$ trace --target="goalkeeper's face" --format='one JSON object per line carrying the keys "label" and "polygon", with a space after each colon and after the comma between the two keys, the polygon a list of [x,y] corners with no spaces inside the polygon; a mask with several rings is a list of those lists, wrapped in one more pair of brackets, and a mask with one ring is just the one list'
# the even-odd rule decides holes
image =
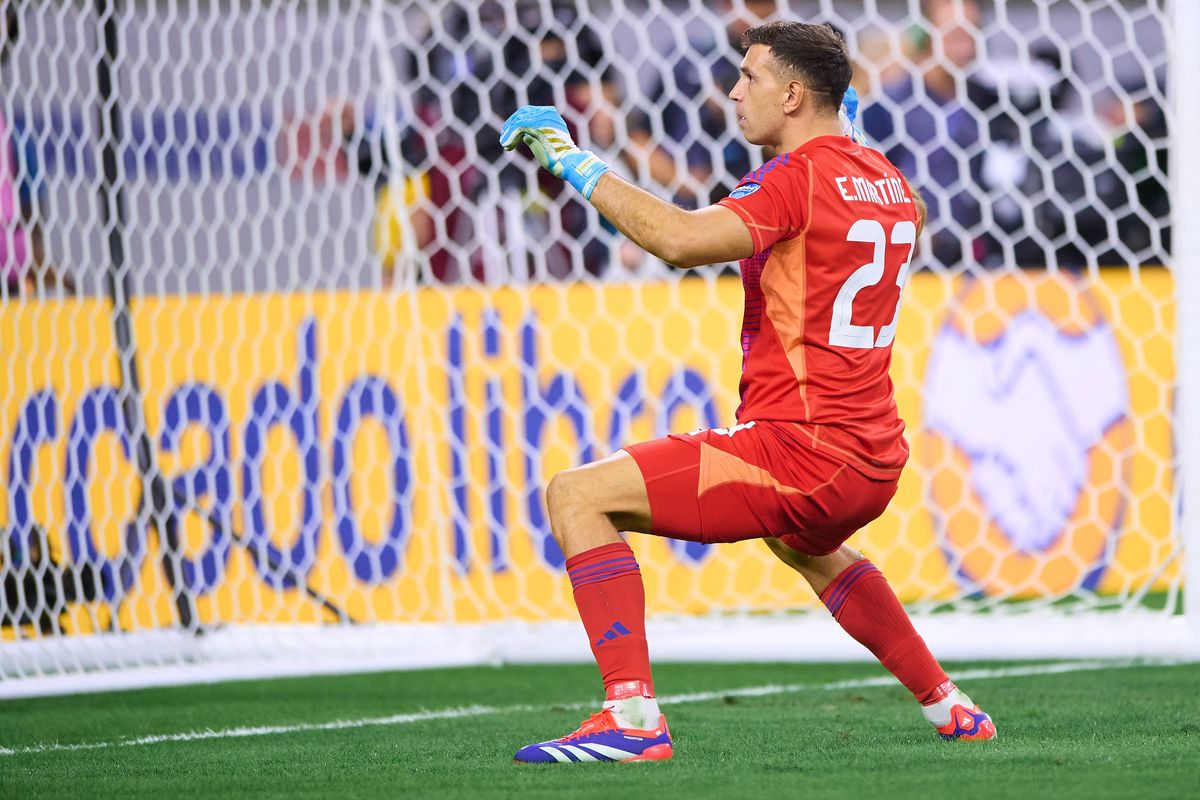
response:
{"label": "goalkeeper's face", "polygon": [[786,116],[785,103],[789,96],[789,81],[783,78],[768,46],[755,44],[748,49],[741,65],[741,77],[729,94],[729,98],[734,101],[739,127],[749,144],[771,146],[777,145]]}

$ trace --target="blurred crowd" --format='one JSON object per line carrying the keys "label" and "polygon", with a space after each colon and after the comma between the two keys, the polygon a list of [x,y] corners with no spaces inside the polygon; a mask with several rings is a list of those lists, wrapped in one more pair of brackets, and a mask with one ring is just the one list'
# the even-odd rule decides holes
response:
{"label": "blurred crowd", "polygon": [[[497,127],[511,110],[524,103],[558,106],[581,145],[597,152],[630,180],[686,207],[705,205],[724,196],[763,155],[740,140],[726,94],[738,77],[738,43],[745,28],[788,13],[773,0],[723,0],[704,7],[681,3],[677,19],[650,18],[637,25],[580,12],[586,3],[516,3],[519,26],[511,26],[512,3],[449,4],[439,17],[424,17],[428,46],[408,55],[404,73],[417,78],[406,122],[387,129],[369,107],[346,105],[337,109],[343,137],[363,176],[380,187],[375,239],[387,275],[393,275],[407,252],[421,279],[438,282],[515,278],[537,280],[660,274],[664,268],[621,239],[562,182],[532,171],[530,159],[505,156],[497,145]],[[921,16],[896,26],[870,22],[861,30],[844,30],[856,59],[856,86],[863,98],[861,124],[870,139],[922,189],[932,211],[923,266],[953,270],[1007,267],[1075,267],[1164,262],[1169,251],[1166,133],[1161,87],[1128,82],[1085,96],[1070,71],[1070,54],[1048,37],[1019,42],[1015,56],[987,57],[986,21],[976,0],[924,0]],[[1086,110],[1106,127],[1080,124]]]}
{"label": "blurred crowd", "polygon": [[[404,5],[402,29],[390,33],[395,76],[328,103],[318,125],[354,177],[374,188],[373,249],[386,282],[460,283],[657,277],[668,269],[622,238],[567,186],[535,169],[531,158],[502,153],[497,142],[499,125],[520,104],[556,105],[578,141],[638,185],[690,208],[723,198],[764,155],[741,140],[727,93],[738,78],[740,36],[748,27],[792,13],[775,0],[595,4],[574,0],[447,0]],[[932,213],[918,267],[951,270],[1165,263],[1170,247],[1163,76],[1136,70],[1085,84],[1072,63],[1072,50],[1051,30],[1019,34],[986,15],[977,0],[923,0],[916,15],[911,4],[881,4],[843,29],[856,63],[855,85],[862,98],[861,127],[925,195]],[[70,275],[50,265],[41,242],[45,194],[35,154],[20,146],[0,110],[0,296],[74,288]],[[8,4],[0,47],[0,73],[19,32],[13,6]],[[996,37],[1008,39],[1006,49],[991,46]]]}
{"label": "blurred crowd", "polygon": [[[0,299],[57,290],[73,294],[76,285],[72,277],[51,264],[45,249],[40,209],[43,200],[44,188],[35,151],[27,137],[22,141],[15,135],[11,121],[0,106],[0,279]],[[7,69],[12,50],[20,36],[20,18],[15,6],[7,5],[0,12],[0,79],[8,80]]]}
{"label": "blurred crowd", "polygon": [[[1065,66],[1063,49],[1046,35],[1023,43],[1017,57],[983,60],[979,48],[984,22],[977,0],[926,0],[923,19],[902,35],[900,59],[887,57],[885,36],[859,43],[863,49],[880,53],[861,122],[866,133],[923,190],[930,204],[931,260],[947,267],[1074,267],[1165,261],[1169,245],[1165,114],[1145,85],[1125,84],[1096,97],[1082,98]],[[1080,124],[1081,104],[1092,101],[1109,126],[1108,145]]]}

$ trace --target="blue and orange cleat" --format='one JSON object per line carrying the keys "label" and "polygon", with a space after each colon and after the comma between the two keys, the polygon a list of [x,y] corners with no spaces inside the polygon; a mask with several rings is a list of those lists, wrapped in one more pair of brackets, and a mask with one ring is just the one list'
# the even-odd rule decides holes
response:
{"label": "blue and orange cleat", "polygon": [[642,761],[662,761],[673,757],[673,747],[665,716],[660,715],[657,728],[653,730],[641,730],[620,727],[610,710],[604,710],[591,716],[574,732],[562,738],[528,745],[520,749],[514,756],[514,761],[521,763],[637,762]]}
{"label": "blue and orange cleat", "polygon": [[951,721],[947,724],[936,729],[944,740],[980,741],[994,739],[998,734],[994,723],[988,714],[980,710],[978,706],[968,706],[959,704],[952,707],[950,711]]}

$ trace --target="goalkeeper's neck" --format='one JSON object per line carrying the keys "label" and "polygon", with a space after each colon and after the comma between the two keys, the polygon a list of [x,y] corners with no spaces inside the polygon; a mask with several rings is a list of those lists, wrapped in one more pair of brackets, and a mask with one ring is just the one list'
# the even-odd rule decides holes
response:
{"label": "goalkeeper's neck", "polygon": [[786,116],[775,142],[762,142],[764,153],[768,158],[776,154],[794,151],[816,137],[830,135],[844,135],[836,112],[811,112]]}

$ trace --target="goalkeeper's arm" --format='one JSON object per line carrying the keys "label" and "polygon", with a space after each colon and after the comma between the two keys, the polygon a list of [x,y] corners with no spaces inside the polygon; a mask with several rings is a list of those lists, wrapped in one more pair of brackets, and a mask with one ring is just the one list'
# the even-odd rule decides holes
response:
{"label": "goalkeeper's arm", "polygon": [[590,199],[593,206],[623,234],[639,246],[671,265],[684,268],[741,260],[753,256],[753,241],[745,223],[732,211],[720,205],[689,211],[662,200],[609,172],[600,179]]}
{"label": "goalkeeper's arm", "polygon": [[675,266],[686,268],[743,259],[753,255],[753,243],[749,230],[733,211],[718,205],[694,211],[684,210],[628,183],[610,172],[607,165],[592,153],[579,149],[572,140],[560,115],[552,107],[523,107],[508,118],[501,133],[501,145],[511,150],[524,141],[544,168],[573,185],[619,231],[648,252]]}
{"label": "goalkeeper's arm", "polygon": [[[525,106],[519,109],[505,122],[501,132],[501,144],[511,151],[523,140],[544,168],[568,182],[583,194],[612,225],[642,248],[670,264],[685,268],[744,259],[754,254],[752,236],[738,215],[723,206],[715,205],[695,211],[684,210],[628,183],[610,172],[608,165],[591,152],[582,150],[574,143],[560,114],[552,107]],[[852,88],[846,92],[839,114],[846,135],[863,145],[867,140],[854,125],[858,102],[857,94]],[[923,198],[909,185],[919,218],[918,233],[925,226],[927,210]]]}
{"label": "goalkeeper's arm", "polygon": [[[753,242],[744,222],[734,212],[717,204],[695,211],[688,211],[666,202],[624,180],[608,171],[597,179],[589,199],[593,206],[621,232],[641,247],[672,265],[683,268],[740,260],[753,255]],[[918,215],[917,232],[919,236],[927,221],[927,207],[923,197],[905,178]]]}

